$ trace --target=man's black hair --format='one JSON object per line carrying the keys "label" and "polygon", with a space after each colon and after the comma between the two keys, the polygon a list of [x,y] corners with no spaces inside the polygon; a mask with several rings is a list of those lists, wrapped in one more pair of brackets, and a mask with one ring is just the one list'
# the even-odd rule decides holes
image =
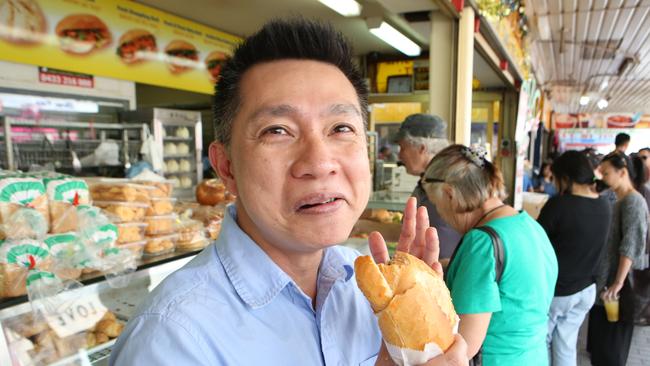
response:
{"label": "man's black hair", "polygon": [[242,78],[246,71],[258,64],[266,62],[289,59],[312,60],[331,64],[339,68],[351,83],[357,93],[364,123],[367,121],[367,103],[368,89],[361,73],[353,60],[353,50],[343,35],[334,29],[330,24],[298,18],[290,19],[277,19],[265,24],[261,30],[246,39],[235,50],[232,58],[226,61],[223,67],[218,81],[215,87],[214,106],[215,139],[228,146],[231,138],[232,124],[240,103],[240,86]]}
{"label": "man's black hair", "polygon": [[615,143],[616,147],[618,147],[630,142],[631,139],[629,134],[624,133],[620,133],[616,135],[615,139]]}

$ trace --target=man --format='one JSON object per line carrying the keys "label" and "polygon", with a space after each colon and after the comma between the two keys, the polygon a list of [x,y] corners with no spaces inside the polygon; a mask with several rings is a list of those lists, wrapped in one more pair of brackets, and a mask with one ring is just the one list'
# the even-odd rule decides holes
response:
{"label": "man", "polygon": [[[646,147],[644,148],[643,148],[638,151],[638,155],[643,161],[649,172],[650,172],[650,148]],[[650,192],[650,180],[648,180],[645,185],[646,185],[646,187]]]}
{"label": "man", "polygon": [[380,148],[378,158],[383,160],[385,162],[389,163],[393,163],[397,162],[397,155],[393,152],[391,147],[387,145]]}
{"label": "man", "polygon": [[[446,122],[438,116],[423,114],[414,114],[407,117],[401,125],[395,138],[400,147],[399,158],[410,175],[422,176],[435,154],[449,145],[446,132],[447,126]],[[441,262],[447,263],[459,242],[461,235],[443,221],[433,204],[429,201],[420,181],[411,195],[417,198],[418,205],[427,207],[431,227],[437,228],[440,246],[440,254]]]}
{"label": "man", "polygon": [[[216,87],[214,106],[216,140],[209,149],[211,163],[229,190],[237,195],[236,203],[228,207],[219,238],[187,265],[167,278],[158,286],[130,320],[116,344],[111,357],[111,365],[392,365],[383,344],[375,316],[355,283],[353,262],[358,253],[335,245],[345,240],[367,204],[371,182],[365,135],[367,89],[360,73],[352,61],[351,50],[341,35],[329,26],[302,20],[285,21],[277,20],[269,23],[239,46],[230,60],[225,63]],[[417,254],[434,269],[439,269],[435,229],[426,227],[426,212],[415,212],[415,202],[410,202],[406,210],[401,249]],[[432,359],[427,365],[466,365],[466,344],[458,337],[448,353]],[[372,233],[370,241],[371,250],[377,261],[386,261],[386,247],[380,234]]]}
{"label": "man", "polygon": [[622,152],[624,155],[629,145],[631,139],[629,135],[625,133],[620,133],[616,135],[615,140],[615,151]]}

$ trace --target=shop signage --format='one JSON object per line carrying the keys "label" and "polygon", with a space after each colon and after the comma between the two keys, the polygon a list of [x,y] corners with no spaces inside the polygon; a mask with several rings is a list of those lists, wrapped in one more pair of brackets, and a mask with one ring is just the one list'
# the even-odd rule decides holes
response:
{"label": "shop signage", "polygon": [[49,69],[45,67],[39,67],[39,82],[44,83],[63,85],[87,88],[94,88],[94,79],[92,75],[77,73],[54,69]]}
{"label": "shop signage", "polygon": [[650,128],[650,114],[634,113],[584,113],[564,114],[558,113],[554,114],[553,125],[554,129],[593,128],[602,128],[621,129],[619,128],[645,129]]}
{"label": "shop signage", "polygon": [[84,113],[97,113],[99,109],[98,104],[92,101],[47,97],[42,97],[31,95],[0,93],[0,104],[7,108],[17,109],[23,111],[28,110],[36,112],[41,111],[69,112]]}
{"label": "shop signage", "polygon": [[[123,0],[6,0],[0,3],[0,59],[14,62],[114,78],[209,94],[213,92],[214,84],[223,63],[241,39],[231,35],[131,1]],[[87,79],[55,77],[46,72],[40,82],[53,83],[77,82],[79,87],[88,87]],[[24,11],[29,6],[30,12]]]}
{"label": "shop signage", "polygon": [[45,318],[48,324],[60,338],[63,338],[91,328],[104,316],[107,310],[96,294],[79,298],[75,298],[65,302],[56,307],[54,311],[45,313]]}

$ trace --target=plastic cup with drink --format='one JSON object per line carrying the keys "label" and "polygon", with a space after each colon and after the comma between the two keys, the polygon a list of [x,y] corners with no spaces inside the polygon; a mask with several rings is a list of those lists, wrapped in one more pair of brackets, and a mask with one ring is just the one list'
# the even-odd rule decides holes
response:
{"label": "plastic cup with drink", "polygon": [[610,322],[617,322],[619,319],[619,296],[606,291],[606,287],[604,292],[601,294],[601,298],[603,301],[605,307],[607,319]]}

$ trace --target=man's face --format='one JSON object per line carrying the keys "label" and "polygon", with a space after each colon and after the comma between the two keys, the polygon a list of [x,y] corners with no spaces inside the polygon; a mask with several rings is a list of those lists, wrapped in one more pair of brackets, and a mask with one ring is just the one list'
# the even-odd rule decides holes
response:
{"label": "man's face", "polygon": [[625,153],[628,148],[629,144],[629,142],[622,144],[618,146],[617,146],[616,150],[621,151],[619,152]]}
{"label": "man's face", "polygon": [[[422,170],[423,151],[422,147],[413,145],[409,143],[402,139],[398,142],[400,149],[398,156],[400,161],[403,163],[406,170],[408,174],[415,175],[419,175],[424,172]],[[424,166],[426,167],[426,163]]]}
{"label": "man's face", "polygon": [[301,60],[281,60],[256,65],[245,73],[241,82],[241,105],[233,124],[230,151],[226,160],[231,177],[226,177],[220,172],[229,189],[237,193],[238,222],[241,228],[258,243],[262,242],[282,250],[309,252],[342,242],[348,238],[353,226],[367,205],[371,181],[364,124],[356,91],[341,71],[334,66],[321,62]]}
{"label": "man's face", "polygon": [[646,150],[641,150],[638,154],[644,162],[649,171],[650,169],[650,151]]}

